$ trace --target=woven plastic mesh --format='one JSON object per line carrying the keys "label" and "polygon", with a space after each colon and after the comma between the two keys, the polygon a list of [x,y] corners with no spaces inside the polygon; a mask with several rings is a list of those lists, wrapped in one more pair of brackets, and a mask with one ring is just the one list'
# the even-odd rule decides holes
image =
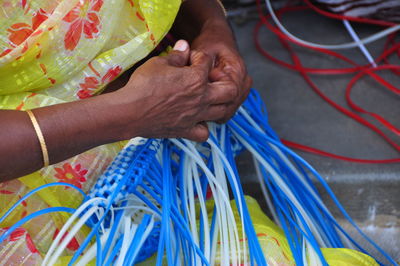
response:
{"label": "woven plastic mesh", "polygon": [[[156,159],[155,155],[160,147],[160,140],[150,139],[149,140],[143,139],[136,145],[130,145],[121,151],[107,170],[98,180],[88,195],[88,199],[95,197],[102,197],[112,201],[113,203],[117,203],[125,199],[129,192],[135,191],[137,186],[140,184],[151,165]],[[111,199],[111,196],[119,186],[119,190],[115,198]]]}

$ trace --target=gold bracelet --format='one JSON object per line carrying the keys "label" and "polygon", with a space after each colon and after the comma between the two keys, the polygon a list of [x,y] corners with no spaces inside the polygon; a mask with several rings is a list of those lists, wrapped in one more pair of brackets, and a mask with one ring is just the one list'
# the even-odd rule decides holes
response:
{"label": "gold bracelet", "polygon": [[227,16],[227,12],[224,6],[221,1],[222,0],[216,0],[219,4],[225,16],[226,18]]}
{"label": "gold bracelet", "polygon": [[44,163],[44,167],[50,166],[49,159],[48,151],[44,137],[38,122],[35,116],[31,110],[27,110],[26,112],[27,112],[35,130],[41,147],[43,158]]}

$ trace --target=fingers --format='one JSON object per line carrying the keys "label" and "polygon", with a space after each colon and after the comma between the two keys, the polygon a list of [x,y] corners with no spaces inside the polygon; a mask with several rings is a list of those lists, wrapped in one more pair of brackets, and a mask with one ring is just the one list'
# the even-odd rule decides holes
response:
{"label": "fingers", "polygon": [[184,40],[179,40],[175,45],[173,49],[166,57],[166,59],[169,65],[177,67],[183,67],[188,65],[190,57],[190,48],[188,42]]}
{"label": "fingers", "polygon": [[237,86],[231,81],[229,80],[225,80],[227,81],[221,81],[210,83],[209,88],[206,92],[206,101],[210,104],[214,105],[219,104],[225,104],[229,103],[234,102],[239,95],[239,90]]}
{"label": "fingers", "polygon": [[208,139],[209,135],[209,131],[206,123],[202,122],[197,124],[186,132],[183,136],[183,138],[199,142],[204,142]]}
{"label": "fingers", "polygon": [[211,122],[220,121],[227,117],[228,113],[228,106],[230,105],[224,104],[219,104],[217,105],[212,105],[210,106],[202,112],[199,116],[203,121]]}
{"label": "fingers", "polygon": [[190,63],[193,68],[201,70],[208,74],[212,69],[213,67],[213,61],[212,57],[202,52],[194,51],[192,51],[190,57]]}
{"label": "fingers", "polygon": [[210,82],[213,82],[225,80],[229,80],[231,79],[230,76],[225,73],[221,68],[217,67],[211,70],[209,74],[209,78]]}

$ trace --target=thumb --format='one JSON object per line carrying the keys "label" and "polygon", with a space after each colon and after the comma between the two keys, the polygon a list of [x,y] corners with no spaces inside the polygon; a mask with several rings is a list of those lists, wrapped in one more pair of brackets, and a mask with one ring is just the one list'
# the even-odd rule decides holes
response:
{"label": "thumb", "polygon": [[173,49],[167,56],[167,60],[170,65],[178,67],[182,67],[188,65],[189,61],[190,49],[188,42],[184,40],[179,40],[175,45]]}

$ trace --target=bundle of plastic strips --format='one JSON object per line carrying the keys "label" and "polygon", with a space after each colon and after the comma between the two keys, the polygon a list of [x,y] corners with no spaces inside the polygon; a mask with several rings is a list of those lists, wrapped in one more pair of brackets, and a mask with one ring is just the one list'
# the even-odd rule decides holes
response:
{"label": "bundle of plastic strips", "polygon": [[[346,218],[373,247],[387,259],[383,263],[397,264],[391,258],[360,230],[347,214],[325,182],[311,166],[282,144],[268,124],[265,108],[257,92],[253,90],[247,100],[231,121],[224,125],[209,124],[210,138],[206,143],[196,143],[182,139],[133,139],[121,152],[94,186],[79,208],[52,207],[30,214],[12,226],[0,236],[0,243],[7,239],[11,234],[29,220],[44,214],[54,212],[66,212],[71,214],[44,256],[43,265],[133,265],[142,262],[147,265],[341,265],[378,265],[362,246],[354,241],[338,223],[325,206],[311,180],[311,174],[324,186]],[[234,156],[244,149],[249,150],[252,154],[261,186],[278,227],[264,215],[255,200],[244,196]],[[73,256],[66,256],[64,250],[77,233],[82,230],[88,233]],[[37,189],[22,197],[0,220],[4,220],[22,200],[49,186],[67,186],[80,191],[77,187],[64,183],[53,183]]]}

